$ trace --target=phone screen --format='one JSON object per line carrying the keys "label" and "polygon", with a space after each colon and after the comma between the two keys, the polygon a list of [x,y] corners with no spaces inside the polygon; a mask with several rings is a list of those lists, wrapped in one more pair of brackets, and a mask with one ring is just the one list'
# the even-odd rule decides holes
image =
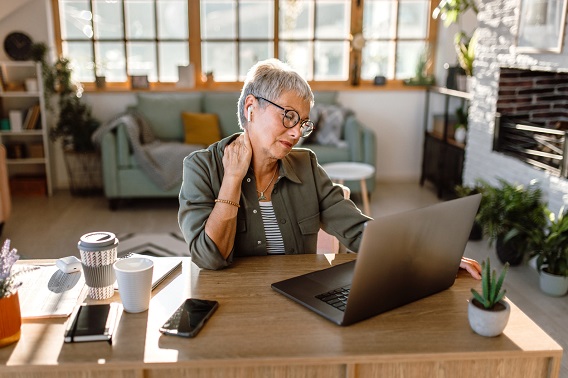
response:
{"label": "phone screen", "polygon": [[160,329],[161,333],[185,337],[194,337],[201,329],[218,307],[218,302],[216,301],[188,298],[184,302],[164,324]]}

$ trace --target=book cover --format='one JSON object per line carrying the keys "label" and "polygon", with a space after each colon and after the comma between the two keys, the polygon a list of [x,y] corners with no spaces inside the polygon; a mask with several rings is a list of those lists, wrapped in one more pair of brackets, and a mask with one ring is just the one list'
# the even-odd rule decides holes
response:
{"label": "book cover", "polygon": [[119,303],[111,303],[109,304],[82,304],[77,307],[70,317],[66,327],[64,341],[69,343],[74,342],[103,341],[112,342],[112,338],[118,319],[119,312],[122,307]]}

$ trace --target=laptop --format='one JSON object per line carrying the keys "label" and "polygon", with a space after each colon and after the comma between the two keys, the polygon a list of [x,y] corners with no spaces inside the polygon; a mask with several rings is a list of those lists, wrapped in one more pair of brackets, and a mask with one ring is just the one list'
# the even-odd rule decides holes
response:
{"label": "laptop", "polygon": [[[164,257],[141,253],[130,253],[119,257],[119,259],[133,257],[142,257],[147,258],[153,261],[154,263],[152,279],[152,291],[162,282],[168,277],[178,268],[182,265],[183,258],[179,257]],[[114,289],[118,291],[118,284],[116,280],[114,284]]]}
{"label": "laptop", "polygon": [[344,326],[352,324],[445,290],[453,285],[481,199],[481,193],[421,208],[383,217],[366,223],[356,260],[274,283],[270,285],[274,290],[297,302],[338,325]]}

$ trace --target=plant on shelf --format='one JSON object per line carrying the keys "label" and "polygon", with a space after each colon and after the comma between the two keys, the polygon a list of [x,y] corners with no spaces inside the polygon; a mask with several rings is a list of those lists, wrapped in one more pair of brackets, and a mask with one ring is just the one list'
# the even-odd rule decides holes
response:
{"label": "plant on shelf", "polygon": [[482,264],[481,293],[472,288],[471,292],[473,296],[468,305],[468,318],[471,328],[477,333],[483,336],[493,337],[502,333],[508,321],[510,310],[510,306],[504,299],[506,291],[502,288],[509,265],[505,264],[499,276],[495,270],[491,270],[490,260],[488,257]]}
{"label": "plant on shelf", "polygon": [[464,143],[467,135],[468,121],[468,109],[463,105],[455,110],[457,122],[455,125],[454,138],[458,143]]}
{"label": "plant on shelf", "polygon": [[562,208],[557,215],[547,209],[548,218],[548,222],[546,226],[532,230],[529,241],[531,250],[531,256],[536,257],[536,265],[539,273],[540,285],[541,290],[546,293],[553,296],[564,296],[568,291],[568,213]]}
{"label": "plant on shelf", "polygon": [[453,80],[458,82],[458,89],[464,91],[470,91],[467,84],[470,84],[469,78],[473,75],[473,63],[475,59],[475,51],[477,46],[478,34],[476,28],[472,31],[470,36],[462,29],[460,19],[465,13],[471,10],[477,15],[479,11],[476,3],[472,0],[441,0],[437,7],[433,11],[432,16],[435,20],[439,17],[444,23],[444,27],[448,27],[453,24],[457,24],[460,29],[454,36],[454,46],[457,56],[458,63],[465,73],[466,77],[459,75]]}
{"label": "plant on shelf", "polygon": [[525,186],[521,185],[514,185],[502,179],[498,179],[499,185],[493,186],[482,180],[478,180],[476,184],[483,187],[482,191],[483,195],[476,219],[483,228],[483,233],[488,236],[490,245],[495,241],[497,254],[502,263],[509,263],[513,266],[520,264],[525,256],[529,249],[528,241],[531,231],[546,226],[546,219],[545,206],[542,201],[542,190],[536,185]]}
{"label": "plant on shelf", "polygon": [[473,75],[473,64],[475,57],[475,51],[477,46],[478,34],[475,30],[470,38],[462,30],[455,35],[454,41],[454,45],[458,59],[459,64],[463,69],[468,77]]}

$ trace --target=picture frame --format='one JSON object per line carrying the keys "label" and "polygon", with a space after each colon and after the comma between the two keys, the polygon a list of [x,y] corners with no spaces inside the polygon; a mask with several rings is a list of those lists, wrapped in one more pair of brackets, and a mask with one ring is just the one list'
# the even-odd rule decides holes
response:
{"label": "picture frame", "polygon": [[132,75],[130,76],[131,82],[131,88],[134,89],[148,89],[149,87],[149,83],[148,76],[146,75]]}
{"label": "picture frame", "polygon": [[516,43],[516,50],[520,53],[561,53],[563,43],[566,18],[567,4],[568,0],[521,0],[518,23],[518,31]]}

